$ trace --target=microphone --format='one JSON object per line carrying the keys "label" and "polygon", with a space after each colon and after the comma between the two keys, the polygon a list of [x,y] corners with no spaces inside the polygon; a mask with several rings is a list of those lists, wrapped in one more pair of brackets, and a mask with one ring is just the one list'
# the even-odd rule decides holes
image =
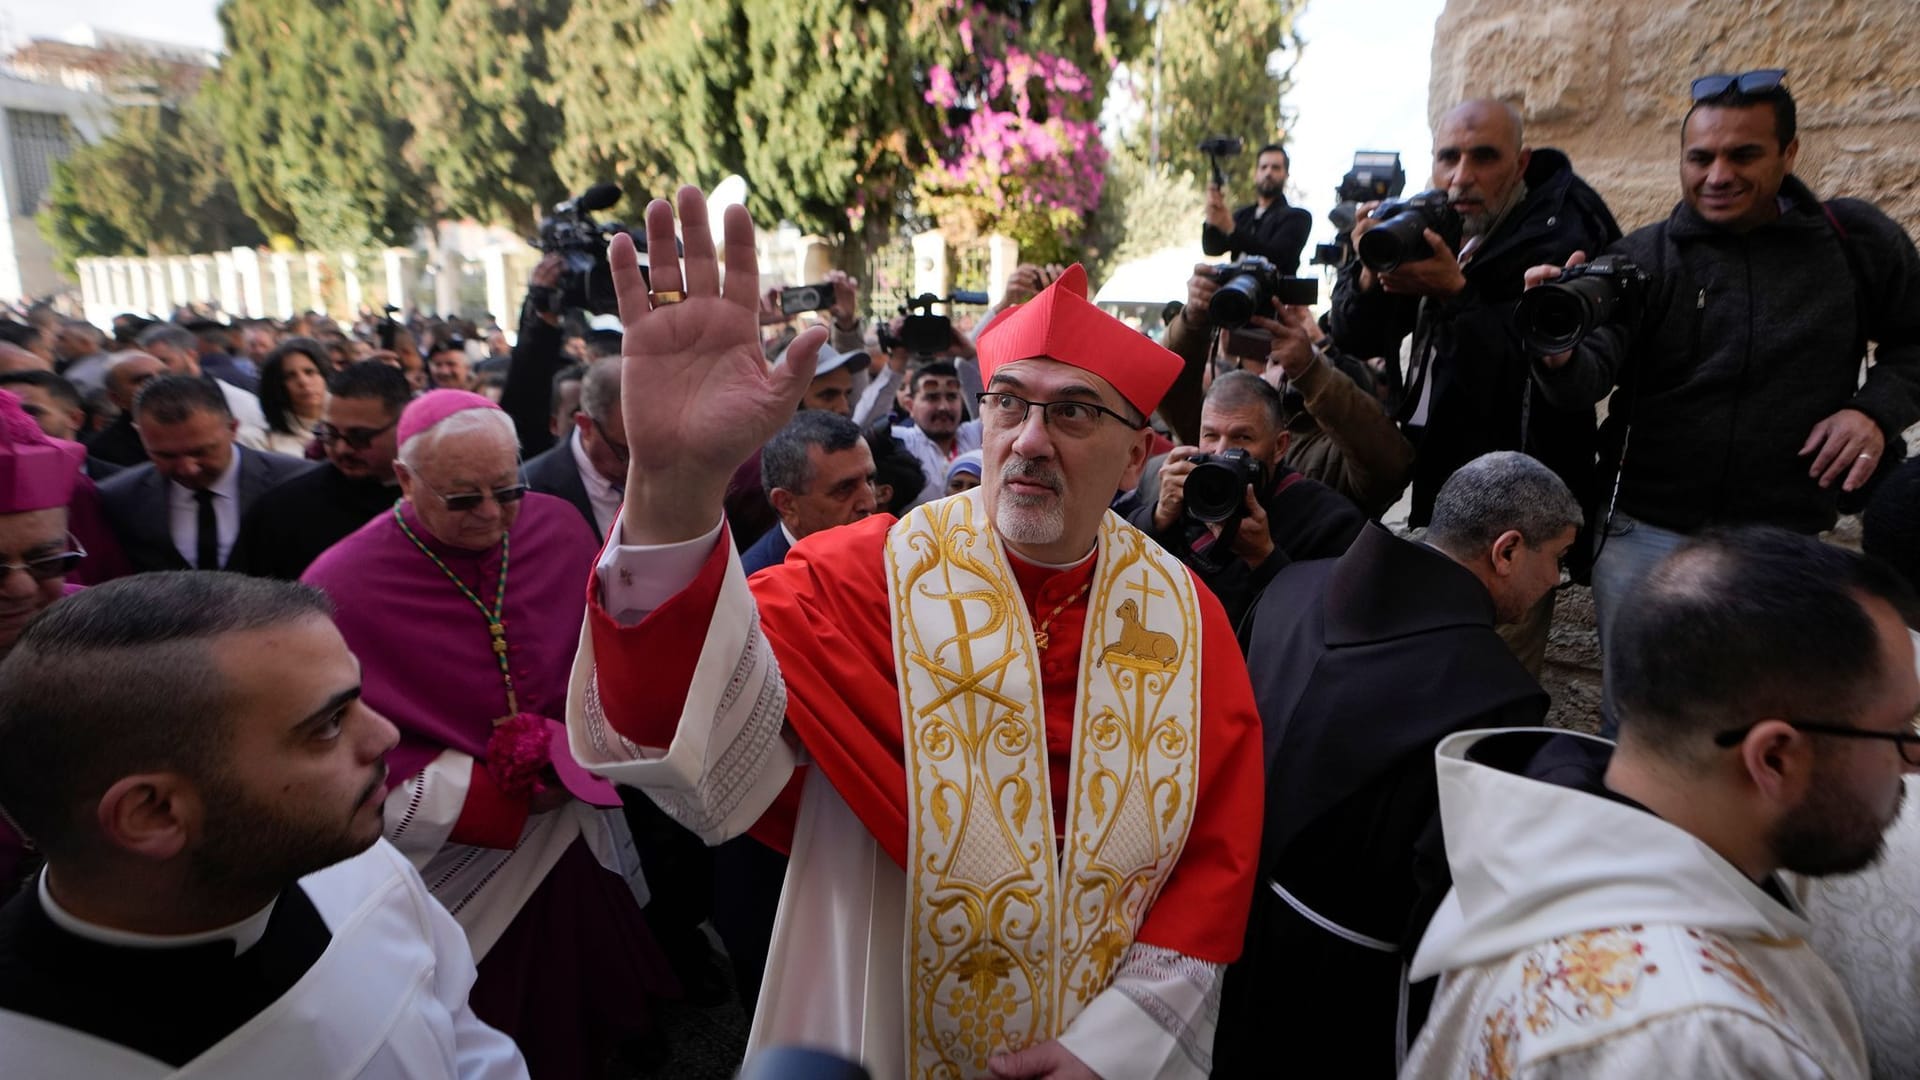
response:
{"label": "microphone", "polygon": [[556,205],[553,211],[557,214],[568,214],[578,212],[595,211],[607,208],[620,201],[622,194],[620,189],[615,183],[603,182],[592,186],[578,196]]}

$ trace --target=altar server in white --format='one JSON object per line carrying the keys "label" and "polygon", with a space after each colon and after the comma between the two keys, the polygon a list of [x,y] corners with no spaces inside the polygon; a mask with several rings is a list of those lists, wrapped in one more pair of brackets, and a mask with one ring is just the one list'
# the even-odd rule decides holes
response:
{"label": "altar server in white", "polygon": [[331,622],[323,595],[302,586],[218,573],[178,572],[126,578],[73,596],[28,627],[0,668],[0,806],[46,859],[45,870],[0,912],[0,1068],[9,1080],[99,1077],[393,1078],[525,1078],[526,1067],[512,1041],[475,1019],[466,1002],[476,971],[463,933],[400,854],[379,837],[393,725],[361,703],[359,666]]}
{"label": "altar server in white", "polygon": [[1402,1077],[1613,1078],[1865,1078],[1869,1065],[1859,1023],[1841,982],[1808,942],[1810,924],[1779,876],[1784,871],[1815,877],[1856,871],[1876,860],[1903,798],[1903,777],[1920,765],[1911,591],[1890,570],[1854,554],[1775,528],[1742,528],[1697,537],[1654,569],[1616,625],[1620,744],[1528,731],[1462,733],[1437,749],[1440,801],[1454,886],[1415,955],[1414,979],[1444,971],[1444,983]]}

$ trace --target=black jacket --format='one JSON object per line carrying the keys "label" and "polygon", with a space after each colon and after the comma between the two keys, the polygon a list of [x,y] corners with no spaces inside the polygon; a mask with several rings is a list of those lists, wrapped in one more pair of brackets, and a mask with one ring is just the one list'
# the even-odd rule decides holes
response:
{"label": "black jacket", "polygon": [[1466,288],[1459,297],[1441,300],[1358,290],[1358,261],[1344,268],[1333,292],[1331,333],[1339,348],[1355,357],[1397,357],[1402,339],[1414,334],[1413,355],[1397,419],[1408,422],[1422,394],[1422,379],[1433,381],[1427,421],[1415,440],[1410,525],[1427,525],[1439,487],[1462,465],[1490,451],[1524,450],[1553,469],[1586,504],[1592,500],[1596,446],[1592,400],[1558,408],[1530,390],[1530,358],[1513,330],[1512,307],[1524,288],[1524,270],[1539,264],[1562,265],[1574,251],[1598,252],[1621,235],[1603,200],[1573,172],[1569,160],[1559,150],[1535,148],[1526,175],[1528,194],[1463,266]]}
{"label": "black jacket", "polygon": [[262,493],[243,517],[234,555],[227,567],[255,576],[296,581],[321,554],[381,512],[389,509],[400,495],[398,487],[373,478],[349,478],[327,462]]}
{"label": "black jacket", "polygon": [[1298,271],[1301,252],[1312,229],[1312,216],[1308,211],[1288,205],[1282,196],[1263,214],[1256,216],[1258,203],[1242,207],[1233,214],[1235,229],[1230,235],[1209,224],[1203,225],[1202,246],[1204,253],[1213,256],[1229,253],[1236,260],[1243,254],[1259,255],[1274,263],[1281,273],[1291,275]]}
{"label": "black jacket", "polygon": [[525,304],[499,404],[514,422],[523,458],[531,458],[553,447],[557,441],[550,428],[552,408],[552,379],[572,362],[563,352],[563,332],[559,326],[549,324],[535,313],[531,304]]}
{"label": "black jacket", "polygon": [[[1638,230],[1612,247],[1656,277],[1639,319],[1592,332],[1560,370],[1536,369],[1535,378],[1547,397],[1567,405],[1596,402],[1619,385],[1610,408],[1602,473],[1610,479],[1625,443],[1618,510],[1664,528],[1687,531],[1718,523],[1767,523],[1811,534],[1833,526],[1839,489],[1821,489],[1808,474],[1811,459],[1798,455],[1814,425],[1842,408],[1855,408],[1876,420],[1891,444],[1920,417],[1920,254],[1901,227],[1867,202],[1845,198],[1828,203],[1839,229],[1804,184],[1789,175],[1781,193],[1791,204],[1778,220],[1741,235],[1708,225],[1684,202],[1663,222]],[[1875,363],[1862,386],[1858,377],[1864,341],[1876,342]],[[1857,265],[1865,295],[1853,286]]]}
{"label": "black jacket", "polygon": [[85,443],[89,456],[116,465],[127,467],[137,466],[148,461],[149,457],[128,413],[123,413],[110,424],[92,435]]}
{"label": "black jacket", "polygon": [[581,513],[590,528],[597,534],[601,531],[594,514],[591,500],[574,458],[570,435],[562,438],[548,450],[526,461],[522,468],[522,481],[533,491],[565,499]]}
{"label": "black jacket", "polygon": [[1216,567],[1201,556],[1220,541],[1204,524],[1183,516],[1165,531],[1154,528],[1155,502],[1143,501],[1131,510],[1126,519],[1187,565],[1219,600],[1230,621],[1237,626],[1277,573],[1290,562],[1332,558],[1345,552],[1366,523],[1366,518],[1348,498],[1282,464],[1262,502],[1276,550],[1256,569],[1237,557],[1224,558]]}
{"label": "black jacket", "polygon": [[[149,463],[119,472],[98,488],[106,518],[135,572],[193,569],[174,545],[170,521],[170,481],[163,477]],[[238,457],[240,519],[244,527],[245,515],[269,489],[316,468],[311,462],[289,456],[234,446],[233,451]],[[237,569],[244,564],[244,550],[238,533],[222,569]]]}

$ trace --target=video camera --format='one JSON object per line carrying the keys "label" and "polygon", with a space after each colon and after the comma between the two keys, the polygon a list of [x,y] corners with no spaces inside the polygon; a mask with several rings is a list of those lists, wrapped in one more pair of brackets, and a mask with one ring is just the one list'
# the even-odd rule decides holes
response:
{"label": "video camera", "polygon": [[[534,246],[546,254],[559,254],[565,263],[562,275],[548,303],[548,309],[557,313],[572,308],[583,308],[592,314],[616,313],[618,305],[607,255],[607,242],[614,233],[629,231],[624,224],[612,221],[597,223],[588,215],[616,204],[623,196],[617,184],[600,182],[579,195],[555,205],[552,214],[542,220]],[[632,234],[644,273],[646,246],[643,232]]]}
{"label": "video camera", "polygon": [[1525,346],[1538,355],[1549,355],[1569,351],[1596,327],[1630,317],[1638,308],[1651,284],[1651,275],[1622,255],[1603,255],[1588,263],[1565,269],[1557,280],[1525,291],[1514,308],[1515,328]]}
{"label": "video camera", "polygon": [[1312,264],[1342,267],[1351,257],[1351,233],[1357,222],[1358,207],[1363,203],[1397,198],[1404,189],[1406,177],[1398,152],[1356,151],[1352,166],[1336,189],[1337,205],[1329,212],[1329,219],[1338,231],[1335,243],[1316,245]]}
{"label": "video camera", "polygon": [[932,310],[936,304],[958,304],[984,306],[991,302],[987,293],[957,290],[944,299],[928,293],[905,300],[899,310],[905,317],[897,336],[883,323],[879,330],[880,345],[884,351],[901,348],[918,357],[930,357],[949,347],[954,341],[954,330],[950,319],[944,315],[934,314]]}
{"label": "video camera", "polygon": [[1202,141],[1197,148],[1198,152],[1208,157],[1211,163],[1212,181],[1214,186],[1224,188],[1226,184],[1226,178],[1222,166],[1222,159],[1240,154],[1244,148],[1244,142],[1241,138],[1225,136],[1213,136]]}
{"label": "video camera", "polygon": [[1404,263],[1421,261],[1436,254],[1424,236],[1425,229],[1432,229],[1452,251],[1459,252],[1465,221],[1453,207],[1446,191],[1434,189],[1400,200],[1389,200],[1375,209],[1372,217],[1379,223],[1360,236],[1357,254],[1366,267],[1376,273],[1389,272]]}
{"label": "video camera", "polygon": [[1274,299],[1285,305],[1311,305],[1318,302],[1318,280],[1314,278],[1296,278],[1282,275],[1276,266],[1264,257],[1248,255],[1233,263],[1219,264],[1209,267],[1208,274],[1221,285],[1208,303],[1208,315],[1213,326],[1233,331],[1244,326],[1256,315],[1272,316]]}

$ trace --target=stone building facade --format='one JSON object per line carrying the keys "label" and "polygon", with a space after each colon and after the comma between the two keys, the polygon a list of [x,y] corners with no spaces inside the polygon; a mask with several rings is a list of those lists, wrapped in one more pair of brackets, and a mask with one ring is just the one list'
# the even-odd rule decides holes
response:
{"label": "stone building facade", "polygon": [[1428,107],[1434,116],[1467,97],[1496,97],[1522,108],[1529,144],[1563,148],[1629,231],[1664,217],[1679,199],[1679,122],[1688,104],[1688,85],[1694,75],[1783,66],[1799,107],[1801,149],[1796,173],[1823,197],[1868,197],[1920,236],[1920,0],[1449,0],[1436,26]]}

